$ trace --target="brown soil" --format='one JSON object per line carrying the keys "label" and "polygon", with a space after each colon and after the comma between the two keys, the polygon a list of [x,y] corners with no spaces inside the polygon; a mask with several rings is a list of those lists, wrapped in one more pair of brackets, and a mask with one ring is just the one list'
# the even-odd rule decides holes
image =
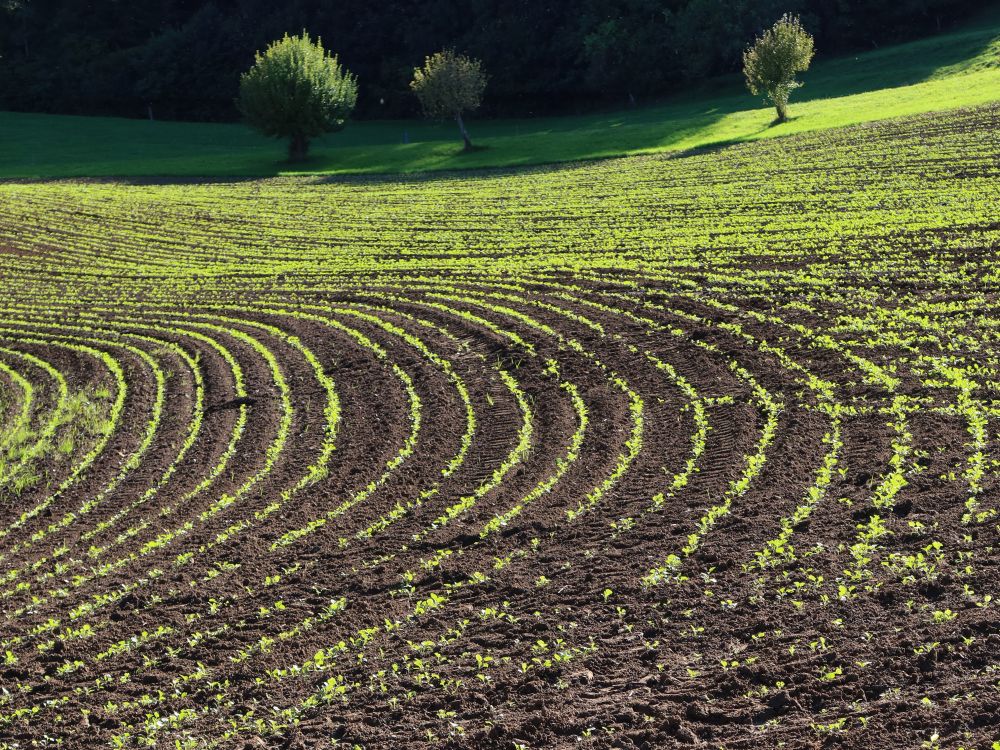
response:
{"label": "brown soil", "polygon": [[[525,271],[514,279],[450,272],[326,276],[323,270],[269,276],[261,268],[200,278],[175,301],[149,276],[136,273],[128,302],[103,306],[91,280],[48,279],[50,267],[17,271],[38,284],[5,296],[4,347],[39,356],[66,376],[74,390],[116,386],[100,360],[59,344],[74,342],[107,352],[121,365],[129,388],[119,423],[98,461],[51,498],[75,463],[44,457],[45,481],[17,496],[0,492],[0,658],[0,748],[110,746],[280,748],[513,748],[847,748],[988,747],[1000,734],[996,655],[1000,642],[994,608],[984,598],[999,582],[997,523],[965,524],[969,429],[947,390],[933,385],[919,353],[944,351],[944,343],[920,339],[922,349],[862,340],[838,323],[882,287],[862,275],[822,298],[797,286],[802,259],[778,260],[734,246],[729,263],[774,275],[766,294],[698,269],[654,268]],[[838,407],[841,445],[830,481],[785,542],[790,555],[756,563],[811,495],[832,444],[833,401]],[[745,491],[735,491],[768,422],[758,387],[781,406],[766,460]],[[907,303],[952,301],[961,290],[935,290],[916,268],[896,278],[894,290]],[[41,369],[0,351],[0,359],[36,384],[37,426],[51,410],[58,390]],[[996,505],[999,417],[988,416],[982,505]],[[696,391],[711,429],[687,481],[673,487],[693,450],[697,413],[674,374]],[[142,460],[132,461],[154,412],[156,376],[131,346],[146,352],[165,375],[163,415]],[[323,378],[333,379],[339,410],[333,454],[308,483],[331,433]],[[877,502],[902,442],[905,483],[890,503]],[[860,356],[877,365],[899,364],[893,392],[865,376]],[[436,262],[449,257],[422,232],[411,245]],[[12,383],[0,379],[0,419],[13,420]],[[581,427],[575,392],[586,406],[586,425],[575,456],[563,459]],[[641,448],[631,455],[636,401],[642,403]],[[197,375],[171,345],[197,361],[205,402],[196,407]],[[897,238],[930,246],[944,236],[928,230]],[[866,556],[861,534],[881,523],[886,529]],[[529,409],[530,446],[517,454],[524,409]],[[968,125],[935,125],[925,135],[945,139]],[[904,437],[895,423],[894,398],[908,405]],[[254,227],[235,224],[218,230],[242,242]],[[480,532],[520,503],[523,507],[493,534]],[[673,554],[678,563],[653,584],[648,576]],[[475,412],[475,429],[465,447],[466,397]],[[986,290],[973,301],[989,313],[996,295]],[[886,126],[882,138],[905,140],[908,130]],[[771,144],[724,152],[734,161]],[[765,206],[795,215],[806,203]],[[97,442],[93,436],[75,448],[77,461]],[[198,439],[184,447],[190,425],[199,419]],[[805,139],[801,153],[831,146]],[[843,275],[865,270],[857,254]],[[66,226],[67,245],[87,234]],[[971,319],[963,333],[987,339]],[[986,170],[962,164],[969,180]]]}

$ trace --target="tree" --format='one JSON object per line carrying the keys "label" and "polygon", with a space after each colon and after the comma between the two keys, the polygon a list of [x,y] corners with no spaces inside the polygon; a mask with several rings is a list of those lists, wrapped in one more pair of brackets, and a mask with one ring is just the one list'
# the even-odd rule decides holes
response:
{"label": "tree", "polygon": [[744,71],[748,87],[754,95],[764,94],[776,107],[779,124],[788,120],[788,103],[791,91],[803,85],[795,79],[795,75],[808,69],[814,54],[814,39],[802,26],[799,17],[786,14],[770,29],[757,39],[753,46],[746,50],[743,57]]}
{"label": "tree", "polygon": [[251,126],[270,137],[289,138],[289,161],[301,161],[306,157],[310,139],[326,133],[340,130],[357,102],[357,79],[341,67],[336,56],[325,52],[320,39],[314,43],[306,32],[300,36],[287,36],[271,44],[264,53],[257,52],[254,66],[241,77],[238,107]]}
{"label": "tree", "polygon": [[424,66],[414,70],[414,76],[410,86],[420,101],[425,114],[432,119],[455,119],[464,142],[465,151],[473,147],[462,117],[463,112],[476,110],[480,105],[488,78],[482,71],[480,61],[456,54],[453,50],[445,50],[426,58]]}

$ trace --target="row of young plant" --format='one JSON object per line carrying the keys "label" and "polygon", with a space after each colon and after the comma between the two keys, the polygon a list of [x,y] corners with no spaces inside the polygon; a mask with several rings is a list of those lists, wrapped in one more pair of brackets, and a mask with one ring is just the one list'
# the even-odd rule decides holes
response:
{"label": "row of young plant", "polygon": [[[415,614],[423,614],[427,612],[435,610],[443,604],[444,596],[431,593],[431,595],[417,602],[414,609]],[[478,582],[485,579],[480,576],[472,576],[469,581]],[[528,499],[539,493],[537,487],[534,494],[529,494]],[[542,488],[551,484],[551,481],[543,483]],[[575,442],[579,442],[579,433]]]}
{"label": "row of young plant", "polygon": [[[202,522],[226,509],[264,477],[270,470],[281,451],[280,440],[282,435],[287,436],[291,420],[290,411],[290,400],[286,389],[284,393],[284,405],[283,420],[279,425],[278,436],[269,449],[263,466],[232,495],[223,495],[198,516]],[[315,481],[325,470],[325,464],[332,452],[339,412],[336,395],[332,388],[332,381],[327,380],[327,434],[323,449],[317,461],[291,491],[295,491]],[[137,551],[110,563],[112,569],[151,553],[155,549],[170,543],[173,538],[190,532],[195,525],[188,520],[169,537],[162,532],[144,545]],[[221,532],[211,541],[198,548],[198,553],[204,554],[216,544],[235,533],[234,527],[230,526]],[[79,616],[95,614],[96,610],[116,599],[106,599],[73,611]],[[195,552],[187,552],[174,557],[173,568],[188,566],[195,558]],[[258,521],[274,511],[273,504],[254,514]],[[159,567],[151,568],[140,580],[155,577]],[[245,337],[246,341],[256,341],[250,337],[233,330],[233,334],[237,338]],[[220,331],[217,327],[211,324],[188,323]],[[273,335],[281,334],[276,328],[267,327]],[[81,585],[86,576],[74,580],[74,584]],[[318,361],[313,360],[314,368],[321,373]],[[291,346],[302,346],[288,337]],[[277,367],[272,355],[272,367]],[[97,578],[105,573],[99,570]],[[275,379],[280,386],[283,381]],[[281,372],[273,368],[272,372]],[[264,348],[258,344],[260,351]]]}
{"label": "row of young plant", "polygon": [[[76,616],[80,616],[84,613],[92,613],[96,607],[94,605],[104,605],[110,602],[116,601],[118,597],[103,597],[95,600],[92,606],[86,606],[73,611]],[[157,578],[159,571],[156,567],[149,572],[150,578]],[[177,561],[180,565],[186,561],[186,556],[181,556]],[[88,628],[89,624],[85,624],[76,630]],[[138,581],[147,581],[151,579],[143,577]]]}
{"label": "row of young plant", "polygon": [[[838,449],[843,445],[838,439],[842,408],[836,401],[829,401],[832,397],[832,385],[816,379],[813,375],[800,381],[807,385],[811,385],[816,394],[821,408],[826,400],[826,408],[834,420],[831,427],[833,431],[824,438],[831,448],[818,472],[816,484],[811,488],[801,509],[797,508],[792,518],[783,520],[782,532],[778,539],[790,537],[791,527],[787,522],[802,517],[814,507],[830,483]],[[760,350],[767,352],[783,360],[789,370],[796,370],[808,374],[801,366],[791,361],[780,349],[762,343],[757,345]],[[845,413],[858,413],[857,407],[851,407]],[[733,330],[744,337],[748,336],[737,328]],[[733,665],[739,665],[739,661],[730,660]],[[867,372],[876,372],[874,368],[869,367]]]}
{"label": "row of young plant", "polygon": [[[336,693],[342,695],[353,688],[357,688],[357,685],[353,685],[341,679],[337,679],[332,682],[338,687]],[[434,599],[433,594],[431,599],[425,601],[425,607],[433,609],[441,603]],[[530,665],[526,662],[522,662],[522,670],[526,668],[530,669]],[[435,556],[432,560],[440,559],[440,556]],[[482,679],[485,675],[480,674],[478,676]]]}
{"label": "row of young plant", "polygon": [[[0,454],[0,486],[8,487],[14,495],[19,496],[28,488],[37,484],[40,478],[35,470],[37,461],[51,451],[52,443],[51,438],[59,428],[59,422],[66,420],[70,396],[69,389],[65,376],[48,362],[30,353],[4,347],[1,351],[7,356],[20,361],[29,368],[40,370],[57,390],[52,395],[53,401],[46,417],[45,402],[36,405],[36,396],[43,398],[47,389],[40,385],[37,390],[30,380],[5,364],[4,369],[13,383],[18,385],[22,394],[21,405],[17,416],[6,430]],[[30,378],[32,370],[26,370]]]}
{"label": "row of young plant", "polygon": [[[82,476],[100,455],[116,431],[124,409],[127,390],[125,374],[120,364],[112,355],[101,349],[60,339],[57,335],[34,331],[26,333],[16,328],[3,327],[3,333],[23,344],[51,346],[93,358],[106,368],[115,386],[115,397],[105,417],[83,415],[91,421],[96,438],[91,448],[76,462],[68,476],[63,479],[54,490],[30,508],[21,512],[16,519],[0,529],[0,539],[6,539],[45,511]],[[77,416],[88,410],[85,396],[72,403],[69,398],[63,399],[61,394],[60,407],[42,430],[36,445],[44,445],[55,435],[57,430],[66,424],[63,420],[66,414]],[[137,348],[133,353],[139,357]]]}
{"label": "row of young plant", "polygon": [[[420,614],[435,609],[443,599],[437,599],[433,594],[425,600],[421,600],[415,607],[415,611]],[[364,642],[373,635],[370,630],[361,630],[359,635],[350,640],[356,640],[359,638]],[[376,632],[379,629],[375,628]],[[293,669],[293,672],[298,671]]]}
{"label": "row of young plant", "polygon": [[[146,427],[141,440],[113,478],[96,493],[83,502],[74,510],[67,511],[60,518],[14,544],[1,559],[5,560],[10,556],[22,554],[54,534],[76,523],[100,506],[103,501],[114,493],[141,464],[157,435],[163,413],[166,391],[166,373],[156,360],[142,349],[123,342],[123,351],[129,352],[146,365],[153,377],[155,390]],[[75,341],[106,342],[112,332],[71,326],[61,326],[58,330],[72,334]],[[180,357],[180,349],[170,351]],[[8,568],[8,576],[17,570]],[[47,561],[43,558],[32,564]]]}
{"label": "row of young plant", "polygon": [[[235,447],[241,435],[247,417],[245,408],[241,407],[239,417],[228,448],[224,453],[219,463],[184,500],[196,495],[210,486],[215,478],[220,475],[235,452]],[[77,564],[93,566],[109,549],[96,547],[91,543],[86,558],[78,558]],[[89,572],[75,575],[72,581],[72,588],[79,589],[101,575],[101,571],[95,572],[92,566]],[[36,608],[53,595],[61,599],[66,595],[67,591],[56,591],[41,599],[36,597],[31,605]],[[134,526],[116,540],[119,544],[136,536],[137,532]],[[237,390],[245,396],[245,392],[241,375],[237,364],[234,371],[237,381]],[[170,516],[169,508],[161,508],[158,515],[162,517]],[[113,563],[113,567],[120,567],[123,563],[121,558]],[[231,366],[235,364],[231,354],[225,352],[229,359]],[[199,413],[195,418],[200,420],[203,416]],[[207,337],[202,338],[206,341],[212,341]],[[91,536],[87,536],[87,541],[91,541]],[[132,556],[138,555],[133,551]]]}

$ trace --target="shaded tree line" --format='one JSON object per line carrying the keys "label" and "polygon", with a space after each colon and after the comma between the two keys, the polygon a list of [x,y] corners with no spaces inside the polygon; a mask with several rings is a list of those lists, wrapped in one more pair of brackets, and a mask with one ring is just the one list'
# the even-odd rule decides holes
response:
{"label": "shaded tree line", "polygon": [[431,49],[452,48],[480,59],[490,74],[490,96],[483,109],[489,114],[521,115],[578,111],[648,99],[711,76],[739,72],[746,45],[783,12],[799,13],[825,56],[868,48],[947,28],[981,5],[983,0],[605,0],[347,0],[208,0],[86,0],[0,0],[0,108],[28,111],[145,116],[150,112],[159,119],[233,120],[239,117],[235,102],[240,75],[271,40],[306,28],[323,41],[360,80],[356,115],[363,117],[413,116],[419,110],[408,87],[414,69]]}

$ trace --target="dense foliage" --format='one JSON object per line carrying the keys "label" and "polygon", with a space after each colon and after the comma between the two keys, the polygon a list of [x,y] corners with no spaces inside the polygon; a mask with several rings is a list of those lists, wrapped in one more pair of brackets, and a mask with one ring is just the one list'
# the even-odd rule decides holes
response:
{"label": "dense foliage", "polygon": [[525,115],[639,101],[709,75],[738,72],[745,45],[784,12],[799,13],[826,56],[945,28],[984,4],[978,0],[724,0],[504,0],[423,0],[387,0],[383,2],[292,0],[278,4],[255,0],[149,0],[138,4],[114,0],[69,3],[64,0],[8,0],[0,5],[0,108],[25,110],[207,119],[234,119],[239,74],[253,62],[253,52],[287,32],[307,28],[340,52],[342,62],[360,77],[359,115],[372,117],[414,115],[419,107],[407,87],[413,68],[432,50],[451,47],[482,60],[491,77],[489,112]]}
{"label": "dense foliage", "polygon": [[433,119],[456,119],[466,150],[473,148],[461,114],[479,109],[487,82],[487,78],[479,61],[457,54],[452,50],[446,50],[427,57],[423,66],[415,70],[411,88],[419,100],[426,116]]}
{"label": "dense foliage", "polygon": [[744,72],[749,90],[756,95],[764,94],[776,108],[778,122],[785,122],[788,118],[788,103],[791,92],[802,85],[795,77],[797,73],[806,71],[815,53],[814,40],[802,26],[799,18],[786,14],[761,36],[744,54]]}
{"label": "dense foliage", "polygon": [[238,106],[242,114],[253,127],[268,136],[290,139],[289,159],[296,162],[306,156],[310,139],[340,129],[355,106],[358,88],[356,79],[342,68],[336,57],[327,53],[320,42],[313,42],[307,34],[300,36],[286,36],[270,45],[265,52],[257,54],[254,66],[241,77]]}

